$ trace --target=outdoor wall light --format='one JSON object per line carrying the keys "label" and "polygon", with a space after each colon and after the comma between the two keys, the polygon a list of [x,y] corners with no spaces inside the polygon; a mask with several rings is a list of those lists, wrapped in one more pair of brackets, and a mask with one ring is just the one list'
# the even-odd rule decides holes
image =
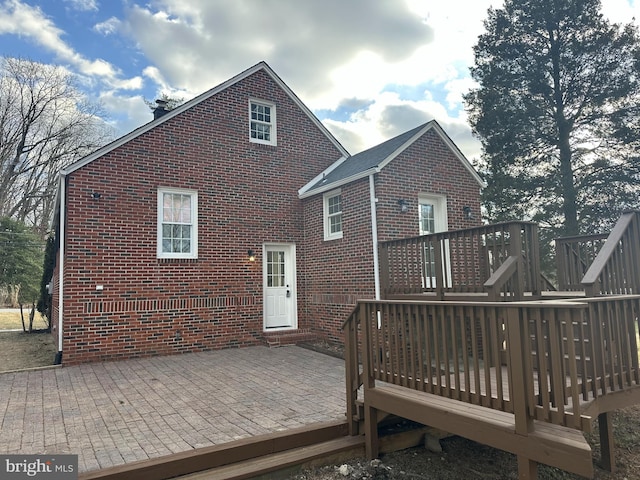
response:
{"label": "outdoor wall light", "polygon": [[248,259],[250,262],[254,262],[255,260],[255,252],[251,249],[249,249],[247,253],[248,253]]}
{"label": "outdoor wall light", "polygon": [[468,220],[472,220],[473,218],[473,213],[471,207],[467,206],[464,206],[463,209],[462,208],[464,218]]}
{"label": "outdoor wall light", "polygon": [[409,208],[408,202],[404,199],[400,199],[398,202],[398,205],[399,203],[401,213],[405,213],[408,212]]}
{"label": "outdoor wall light", "polygon": [[92,192],[91,197],[96,200],[100,199],[101,198],[101,194],[98,192]]}

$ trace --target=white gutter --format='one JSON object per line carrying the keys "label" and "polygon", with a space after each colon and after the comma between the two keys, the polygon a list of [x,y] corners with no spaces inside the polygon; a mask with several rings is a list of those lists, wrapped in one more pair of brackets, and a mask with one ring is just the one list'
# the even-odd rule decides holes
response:
{"label": "white gutter", "polygon": [[374,269],[375,295],[375,300],[380,300],[380,280],[379,267],[378,244],[377,219],[376,206],[377,199],[375,193],[374,174],[369,175],[370,195],[371,218],[372,238]]}
{"label": "white gutter", "polygon": [[66,176],[62,175],[60,177],[60,196],[59,235],[59,260],[58,305],[58,352],[62,352],[63,346],[63,298],[64,286],[63,282],[64,266],[65,240],[65,233],[66,189]]}

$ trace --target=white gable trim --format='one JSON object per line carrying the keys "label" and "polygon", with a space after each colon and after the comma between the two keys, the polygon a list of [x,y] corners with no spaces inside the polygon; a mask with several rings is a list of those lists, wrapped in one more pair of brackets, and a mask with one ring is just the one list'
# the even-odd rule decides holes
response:
{"label": "white gable trim", "polygon": [[[338,181],[332,182],[324,186],[319,187],[309,192],[308,191],[302,192],[302,190],[299,191],[299,198],[303,199],[322,193],[335,189],[336,189],[360,179],[365,178],[372,175],[380,172],[380,168],[372,168],[367,170],[363,171],[349,177],[347,177]],[[319,179],[322,179],[321,175]]]}
{"label": "white gable trim", "polygon": [[[310,181],[304,186],[298,190],[299,197],[302,198],[309,195],[305,195],[308,190],[320,181],[339,166],[350,157],[346,155],[343,156],[328,167]],[[314,192],[314,194],[318,192]]]}
{"label": "white gable trim", "polygon": [[410,146],[419,138],[432,129],[436,132],[476,181],[482,188],[486,187],[486,183],[479,175],[475,169],[438,123],[434,119],[426,124],[424,128],[417,132],[413,137],[408,140],[380,163],[379,169],[383,169],[387,165],[394,159]]}

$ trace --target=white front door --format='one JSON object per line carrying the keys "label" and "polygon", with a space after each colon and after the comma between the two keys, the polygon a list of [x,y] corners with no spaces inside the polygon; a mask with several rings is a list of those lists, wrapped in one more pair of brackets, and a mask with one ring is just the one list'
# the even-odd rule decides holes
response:
{"label": "white front door", "polygon": [[264,246],[263,276],[264,280],[264,329],[286,329],[297,328],[297,309],[295,263],[295,244],[271,244]]}

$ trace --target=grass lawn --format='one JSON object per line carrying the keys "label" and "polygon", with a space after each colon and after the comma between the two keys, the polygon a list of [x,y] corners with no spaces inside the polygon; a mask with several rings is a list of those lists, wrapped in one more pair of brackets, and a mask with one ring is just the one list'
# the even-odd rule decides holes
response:
{"label": "grass lawn", "polygon": [[[22,323],[19,309],[0,309],[0,330],[22,330]],[[40,313],[36,312],[33,325],[33,329],[43,329],[47,328],[46,320],[42,317]],[[28,329],[28,322],[30,310],[26,309],[24,311],[25,321]]]}

